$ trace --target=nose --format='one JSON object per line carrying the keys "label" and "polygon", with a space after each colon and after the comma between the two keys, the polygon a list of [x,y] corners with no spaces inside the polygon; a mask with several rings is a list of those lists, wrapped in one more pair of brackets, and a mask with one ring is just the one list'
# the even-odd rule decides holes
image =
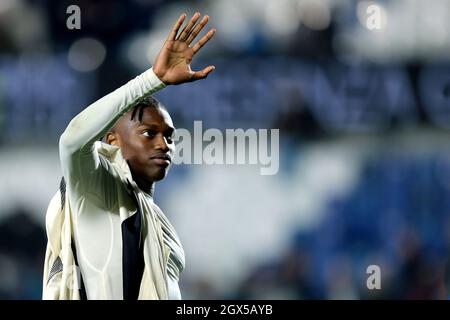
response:
{"label": "nose", "polygon": [[167,153],[170,149],[166,139],[163,135],[157,135],[157,139],[155,143],[155,148],[156,150],[160,150],[162,152]]}

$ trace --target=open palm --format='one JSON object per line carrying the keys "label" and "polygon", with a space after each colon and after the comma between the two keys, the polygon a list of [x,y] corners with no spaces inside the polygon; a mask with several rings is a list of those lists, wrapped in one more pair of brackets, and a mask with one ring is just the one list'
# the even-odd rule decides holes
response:
{"label": "open palm", "polygon": [[178,32],[186,17],[186,14],[181,15],[174,26],[157,57],[153,66],[154,73],[166,84],[180,84],[206,78],[210,72],[214,71],[214,66],[209,66],[200,71],[193,72],[190,65],[194,56],[214,35],[216,30],[212,29],[201,38],[198,42],[191,46],[192,42],[201,31],[207,23],[209,19],[207,15],[195,26],[200,17],[200,13],[195,13],[181,33],[177,36]]}

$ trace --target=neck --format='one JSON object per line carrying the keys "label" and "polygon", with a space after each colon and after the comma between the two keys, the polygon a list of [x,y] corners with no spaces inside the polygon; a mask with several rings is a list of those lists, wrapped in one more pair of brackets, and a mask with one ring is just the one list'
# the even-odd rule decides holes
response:
{"label": "neck", "polygon": [[129,166],[131,174],[138,187],[143,191],[153,197],[154,194],[155,184],[153,181],[150,181],[134,173],[134,172],[131,167],[132,166]]}
{"label": "neck", "polygon": [[136,183],[140,189],[148,194],[152,197],[153,197],[155,187],[155,183],[150,181],[145,180],[138,177],[133,176],[133,178]]}

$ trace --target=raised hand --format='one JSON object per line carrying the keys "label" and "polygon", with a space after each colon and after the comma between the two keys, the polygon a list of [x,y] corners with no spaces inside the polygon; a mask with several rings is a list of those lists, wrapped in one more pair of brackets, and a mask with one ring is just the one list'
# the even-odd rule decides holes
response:
{"label": "raised hand", "polygon": [[197,12],[192,17],[182,31],[179,34],[179,30],[186,18],[186,14],[182,14],[174,25],[173,28],[158,55],[153,66],[153,70],[160,80],[167,84],[180,84],[206,78],[215,68],[214,66],[209,66],[199,71],[192,71],[190,64],[194,56],[214,35],[217,30],[211,29],[197,42],[192,47],[191,44],[207,23],[210,18],[206,14],[196,26],[196,24],[201,15]]}

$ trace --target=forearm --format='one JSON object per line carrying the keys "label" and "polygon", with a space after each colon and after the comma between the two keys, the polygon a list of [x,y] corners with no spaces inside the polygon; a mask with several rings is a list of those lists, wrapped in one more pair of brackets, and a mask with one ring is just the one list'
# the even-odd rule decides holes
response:
{"label": "forearm", "polygon": [[64,154],[72,154],[78,151],[91,151],[94,143],[106,134],[118,119],[132,107],[138,103],[140,99],[161,89],[165,86],[154,73],[152,69],[149,69],[126,84],[100,99],[92,104],[71,120],[68,126],[60,138],[60,152]]}

